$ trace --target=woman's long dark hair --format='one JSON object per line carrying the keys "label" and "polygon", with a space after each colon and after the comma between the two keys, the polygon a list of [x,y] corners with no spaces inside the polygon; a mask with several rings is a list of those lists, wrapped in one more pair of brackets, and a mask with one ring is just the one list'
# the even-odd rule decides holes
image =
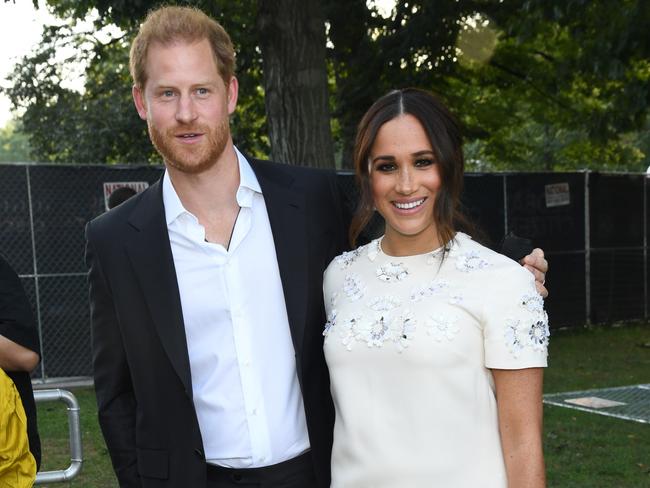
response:
{"label": "woman's long dark hair", "polygon": [[434,218],[440,243],[445,245],[452,240],[457,229],[469,230],[472,226],[460,210],[460,198],[463,186],[464,162],[461,129],[456,119],[442,102],[429,92],[414,88],[390,91],[379,99],[370,107],[363,117],[358,127],[353,155],[357,183],[360,190],[360,201],[350,227],[349,236],[351,244],[355,248],[357,239],[370,220],[374,210],[369,171],[369,158],[379,130],[385,123],[402,115],[411,115],[420,122],[432,146],[441,181],[441,185],[436,197],[434,208]]}

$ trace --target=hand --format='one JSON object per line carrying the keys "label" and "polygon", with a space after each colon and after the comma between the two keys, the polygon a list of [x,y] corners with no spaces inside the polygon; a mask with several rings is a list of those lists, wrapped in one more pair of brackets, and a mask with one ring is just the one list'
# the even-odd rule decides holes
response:
{"label": "hand", "polygon": [[534,275],[536,288],[538,292],[545,298],[548,296],[548,291],[545,286],[545,276],[548,270],[548,263],[544,256],[543,250],[539,248],[535,248],[532,252],[523,258],[520,263]]}

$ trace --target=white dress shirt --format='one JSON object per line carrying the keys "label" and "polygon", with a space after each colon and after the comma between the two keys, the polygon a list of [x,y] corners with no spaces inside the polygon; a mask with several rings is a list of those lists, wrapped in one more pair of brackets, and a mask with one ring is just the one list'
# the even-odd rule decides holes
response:
{"label": "white dress shirt", "polygon": [[194,403],[202,435],[206,460],[210,463],[236,468],[259,467],[278,463],[293,458],[309,449],[309,444],[302,396],[296,373],[295,353],[291,338],[283,292],[269,219],[259,183],[250,165],[236,148],[241,182],[235,196],[240,207],[228,249],[205,240],[205,230],[196,217],[183,207],[167,172],[163,179],[163,202],[180,295],[191,370]]}

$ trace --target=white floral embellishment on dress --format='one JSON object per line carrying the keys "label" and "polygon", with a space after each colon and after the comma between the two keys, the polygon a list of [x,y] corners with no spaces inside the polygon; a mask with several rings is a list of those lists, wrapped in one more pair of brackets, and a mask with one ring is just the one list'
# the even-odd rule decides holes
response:
{"label": "white floral embellishment on dress", "polygon": [[458,318],[441,315],[437,315],[435,316],[430,316],[427,321],[428,331],[429,335],[433,336],[436,341],[440,342],[444,339],[450,341],[454,339],[456,335],[460,330],[459,326],[456,323]]}
{"label": "white floral embellishment on dress", "polygon": [[548,323],[548,317],[545,311],[541,314],[538,314],[536,319],[530,326],[528,335],[530,343],[533,349],[542,352],[546,350],[548,345],[550,333]]}
{"label": "white floral embellishment on dress", "polygon": [[478,251],[471,251],[466,253],[461,254],[456,257],[456,268],[463,272],[468,272],[473,270],[482,269],[486,267],[490,264],[487,260],[483,259]]}
{"label": "white floral embellishment on dress", "polygon": [[402,281],[408,277],[409,273],[405,266],[401,263],[395,263],[391,262],[381,266],[376,270],[376,274],[379,279],[386,282],[393,283],[398,281]]}
{"label": "white floral embellishment on dress", "polygon": [[355,301],[363,297],[365,292],[365,286],[359,276],[355,274],[351,274],[344,277],[343,290],[350,301]]}
{"label": "white floral embellishment on dress", "polygon": [[537,293],[522,296],[522,305],[527,309],[532,312],[543,312],[543,297]]}
{"label": "white floral embellishment on dress", "polygon": [[424,298],[439,294],[449,287],[449,281],[444,280],[433,279],[429,283],[413,288],[409,296],[411,301],[418,302]]}
{"label": "white floral embellishment on dress", "polygon": [[376,258],[380,250],[380,239],[376,239],[368,244],[367,247],[367,253],[368,259],[373,262]]}
{"label": "white floral embellishment on dress", "polygon": [[337,326],[338,330],[338,334],[341,339],[341,341],[347,350],[351,350],[355,338],[356,330],[361,321],[361,316],[356,316],[348,319],[341,320]]}
{"label": "white floral embellishment on dress", "polygon": [[520,339],[519,328],[520,323],[517,319],[508,318],[506,322],[504,334],[506,344],[508,348],[512,354],[516,359],[520,354],[524,347],[524,345]]}
{"label": "white floral embellishment on dress", "polygon": [[381,347],[385,341],[390,340],[392,337],[390,323],[391,325],[391,317],[387,314],[380,313],[375,316],[374,319],[367,319],[359,323],[358,332],[357,336],[362,341],[366,343],[368,347]]}
{"label": "white floral embellishment on dress", "polygon": [[388,311],[392,310],[401,306],[401,302],[398,298],[393,296],[386,295],[384,296],[380,296],[373,299],[368,303],[369,308],[375,311]]}
{"label": "white floral embellishment on dress", "polygon": [[531,348],[535,351],[545,353],[548,346],[550,334],[548,322],[548,316],[543,307],[543,298],[537,293],[524,294],[520,301],[520,305],[524,309],[525,317],[518,320],[510,318],[506,321],[504,333],[505,341],[508,348],[515,358],[519,356],[522,350],[527,347]]}
{"label": "white floral embellishment on dress", "polygon": [[547,348],[550,334],[548,322],[548,316],[543,307],[544,303],[543,297],[535,291],[529,294],[522,295],[521,305],[531,316],[527,321],[527,328],[528,344],[535,350],[541,352],[545,352]]}
{"label": "white floral embellishment on dress", "polygon": [[396,334],[395,341],[397,348],[400,353],[407,347],[412,340],[416,330],[416,321],[414,318],[412,313],[407,309],[405,309],[400,317],[395,321],[399,329]]}
{"label": "white floral embellishment on dress", "polygon": [[346,269],[359,257],[360,253],[360,249],[358,248],[352,251],[347,251],[338,256],[334,259],[336,263],[340,269]]}
{"label": "white floral embellishment on dress", "polygon": [[449,298],[448,302],[453,305],[459,305],[463,303],[464,299],[463,295],[457,294],[453,294],[455,295],[450,295]]}
{"label": "white floral embellishment on dress", "polygon": [[328,337],[330,334],[331,329],[336,325],[336,321],[337,311],[336,309],[332,309],[329,315],[328,315],[326,323],[322,334],[325,338],[325,342],[327,342]]}

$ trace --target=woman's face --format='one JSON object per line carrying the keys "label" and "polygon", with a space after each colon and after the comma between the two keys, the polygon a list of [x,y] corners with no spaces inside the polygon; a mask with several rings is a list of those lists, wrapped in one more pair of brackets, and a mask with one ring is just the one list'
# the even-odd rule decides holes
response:
{"label": "woman's face", "polygon": [[371,188],[375,207],[386,221],[386,230],[382,245],[384,251],[392,255],[407,255],[425,253],[440,246],[437,235],[433,212],[437,193],[441,185],[439,172],[433,149],[425,131],[417,119],[411,115],[402,115],[385,123],[379,130],[370,152],[369,167]]}

